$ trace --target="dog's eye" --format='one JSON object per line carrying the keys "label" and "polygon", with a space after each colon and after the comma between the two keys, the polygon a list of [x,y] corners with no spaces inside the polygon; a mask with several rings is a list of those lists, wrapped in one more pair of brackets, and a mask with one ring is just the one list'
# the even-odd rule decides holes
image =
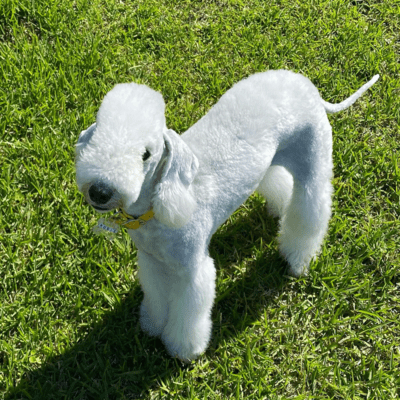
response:
{"label": "dog's eye", "polygon": [[146,149],[146,152],[143,154],[142,159],[144,161],[146,161],[151,155],[149,151],[149,150]]}

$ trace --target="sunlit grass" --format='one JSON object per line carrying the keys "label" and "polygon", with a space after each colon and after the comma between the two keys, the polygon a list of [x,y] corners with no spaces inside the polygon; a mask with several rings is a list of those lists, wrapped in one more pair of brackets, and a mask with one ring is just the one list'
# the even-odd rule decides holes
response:
{"label": "sunlit grass", "polygon": [[[60,2],[3,0],[0,5],[0,395],[7,399],[130,399],[139,398],[242,399],[397,399],[400,394],[400,288],[399,121],[400,1],[239,1],[140,1],[130,2],[66,0]],[[326,101],[340,102],[378,72],[382,78],[350,109],[332,117],[335,171],[333,216],[323,250],[307,278],[290,279],[276,246],[277,222],[268,216],[262,199],[254,194],[216,233],[209,248],[218,268],[217,300],[213,310],[213,337],[207,353],[188,367],[168,357],[161,342],[142,333],[138,323],[138,309],[142,296],[136,277],[135,248],[125,233],[113,243],[92,235],[91,228],[97,217],[85,204],[74,183],[74,145],[80,132],[93,122],[102,97],[115,83],[133,81],[145,83],[162,93],[167,105],[167,125],[181,133],[202,116],[234,82],[256,72],[280,67],[303,73],[313,81]]]}

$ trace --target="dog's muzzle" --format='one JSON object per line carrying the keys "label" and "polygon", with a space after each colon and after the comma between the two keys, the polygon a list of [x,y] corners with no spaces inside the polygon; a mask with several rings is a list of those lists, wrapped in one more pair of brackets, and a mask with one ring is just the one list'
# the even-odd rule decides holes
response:
{"label": "dog's muzzle", "polygon": [[[114,192],[114,191],[105,184],[102,182],[94,182],[90,187],[88,191],[88,195],[91,201],[94,203],[99,205],[103,205],[109,202],[113,196]],[[102,209],[103,208],[99,207],[93,206],[96,208]]]}

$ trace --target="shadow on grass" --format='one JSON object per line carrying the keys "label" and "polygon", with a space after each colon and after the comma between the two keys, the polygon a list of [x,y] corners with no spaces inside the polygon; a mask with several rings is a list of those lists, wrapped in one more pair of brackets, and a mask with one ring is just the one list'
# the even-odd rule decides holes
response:
{"label": "shadow on grass", "polygon": [[[178,375],[180,371],[193,368],[167,356],[163,345],[159,339],[149,337],[140,331],[138,310],[143,295],[138,287],[115,309],[110,313],[84,337],[61,355],[48,359],[40,368],[25,374],[19,384],[6,394],[5,399],[130,399],[147,398],[148,390],[157,386],[161,379]],[[224,224],[214,236],[210,248],[210,254],[215,260],[218,273],[217,297],[213,310],[213,335],[209,348],[204,357],[213,357],[221,340],[234,339],[237,334],[258,319],[270,302],[267,292],[271,290],[281,290],[288,282],[284,275],[286,264],[278,255],[274,241],[277,230],[277,224],[267,213],[260,199],[256,198],[250,201],[251,211],[237,215],[234,222]]]}

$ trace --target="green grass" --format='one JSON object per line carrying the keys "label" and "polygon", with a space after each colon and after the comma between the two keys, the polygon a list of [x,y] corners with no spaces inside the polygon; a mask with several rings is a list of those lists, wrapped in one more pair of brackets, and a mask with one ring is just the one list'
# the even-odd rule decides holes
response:
{"label": "green grass", "polygon": [[[255,0],[243,1],[90,1],[1,0],[0,11],[0,398],[11,399],[390,399],[400,398],[400,172],[399,168],[400,74],[400,0],[332,1]],[[213,310],[213,336],[208,351],[197,361],[188,366],[168,357],[161,342],[142,333],[138,323],[138,309],[142,296],[136,277],[135,247],[125,234],[113,242],[92,235],[91,228],[98,216],[85,204],[74,183],[74,145],[80,132],[93,122],[102,97],[118,82],[137,81],[162,92],[167,105],[167,125],[181,133],[202,116],[233,83],[255,72],[280,68],[290,69],[308,75],[327,101],[340,102],[378,72],[382,78],[351,109],[330,117],[334,134],[335,189],[333,215],[322,253],[312,265],[309,276],[298,280],[286,276],[286,264],[278,255],[276,243],[277,222],[267,215],[262,199],[254,194],[216,233],[209,249],[217,264],[217,300]]]}

